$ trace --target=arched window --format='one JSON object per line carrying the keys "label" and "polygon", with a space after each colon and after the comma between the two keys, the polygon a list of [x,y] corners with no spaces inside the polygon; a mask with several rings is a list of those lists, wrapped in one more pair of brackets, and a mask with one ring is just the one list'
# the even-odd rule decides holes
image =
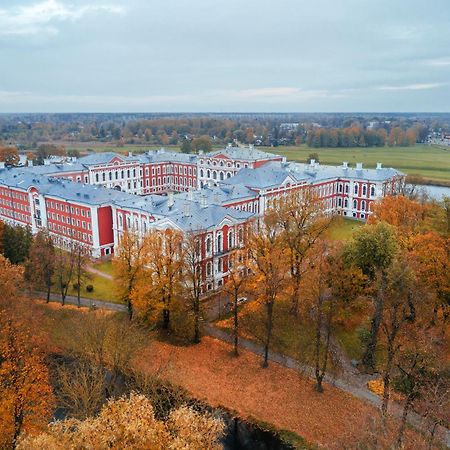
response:
{"label": "arched window", "polygon": [[232,174],[229,172],[227,174],[227,178],[230,178]]}
{"label": "arched window", "polygon": [[207,170],[207,178],[210,178],[211,177],[211,173],[210,170]]}
{"label": "arched window", "polygon": [[224,180],[224,173],[222,172],[220,172],[220,180]]}
{"label": "arched window", "polygon": [[364,211],[366,210],[366,203],[367,202],[363,201],[361,203],[361,210]]}
{"label": "arched window", "polygon": [[354,194],[358,194],[358,185],[356,182],[354,185]]}
{"label": "arched window", "polygon": [[242,227],[238,229],[238,240],[241,245],[243,242],[243,229]]}
{"label": "arched window", "polygon": [[213,179],[216,180],[217,178],[217,172],[215,171],[213,171]]}
{"label": "arched window", "polygon": [[357,209],[357,202],[355,199],[353,202],[353,209]]}
{"label": "arched window", "polygon": [[367,188],[366,185],[363,185],[362,191],[362,195],[365,196],[366,196],[367,192]]}
{"label": "arched window", "polygon": [[223,248],[223,246],[222,233],[218,233],[216,237],[216,251],[218,252],[222,252]]}
{"label": "arched window", "polygon": [[347,182],[345,185],[345,193],[349,193],[349,185]]}
{"label": "arched window", "polygon": [[105,181],[106,181],[106,175],[103,171],[102,176],[102,180]]}
{"label": "arched window", "polygon": [[348,200],[346,197],[344,200],[344,207],[346,207],[347,209],[348,205]]}
{"label": "arched window", "polygon": [[339,196],[338,201],[338,206],[341,207],[342,205],[342,200]]}
{"label": "arched window", "polygon": [[204,172],[203,169],[200,169],[200,177],[203,177],[204,176]]}
{"label": "arched window", "polygon": [[211,253],[212,249],[212,240],[210,236],[209,235],[206,239],[206,253],[209,254]]}
{"label": "arched window", "polygon": [[99,175],[97,172],[95,176],[96,182],[99,182]]}
{"label": "arched window", "polygon": [[206,274],[207,276],[211,276],[212,274],[212,263],[209,261],[206,265]]}
{"label": "arched window", "polygon": [[375,196],[375,187],[373,186],[371,186],[370,191],[370,196],[373,197]]}
{"label": "arched window", "polygon": [[228,248],[231,249],[234,245],[234,235],[233,230],[229,230],[228,233]]}

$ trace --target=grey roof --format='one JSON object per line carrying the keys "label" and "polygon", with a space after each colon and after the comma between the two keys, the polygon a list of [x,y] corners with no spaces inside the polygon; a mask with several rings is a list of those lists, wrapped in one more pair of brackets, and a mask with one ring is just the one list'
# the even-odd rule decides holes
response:
{"label": "grey roof", "polygon": [[353,179],[373,181],[382,181],[387,180],[395,176],[403,176],[404,174],[396,169],[390,168],[367,169],[367,168],[358,169],[355,167],[344,168],[344,166],[335,166],[315,164],[314,165],[297,163],[287,163],[285,165],[288,171],[289,171],[297,176],[308,176],[311,182],[315,182],[330,179]]}
{"label": "grey roof", "polygon": [[163,148],[155,151],[150,150],[146,153],[138,155],[137,157],[141,163],[164,162],[168,162],[187,163],[196,164],[198,156],[194,154],[188,154],[171,151],[167,151]]}
{"label": "grey roof", "polygon": [[210,204],[225,205],[236,201],[248,199],[255,199],[259,196],[256,191],[251,189],[244,185],[240,184],[232,184],[226,185],[222,185],[209,187],[208,185],[203,186],[201,189],[183,193],[177,194],[176,197],[188,200],[191,198],[195,201],[201,202],[205,200]]}
{"label": "grey roof", "polygon": [[117,200],[129,197],[134,197],[133,195],[102,187],[89,185],[40,175],[15,169],[4,169],[0,171],[0,184],[15,188],[19,188],[25,191],[31,187],[36,187],[41,194],[89,205],[96,205],[109,204]]}
{"label": "grey roof", "polygon": [[261,189],[265,189],[280,185],[288,177],[292,178],[295,181],[307,180],[309,176],[294,173],[287,170],[284,163],[278,162],[269,162],[260,167],[254,169],[248,168],[242,169],[234,176],[226,180],[220,182],[221,185],[225,185],[234,186],[243,185],[249,188]]}
{"label": "grey roof", "polygon": [[115,205],[130,209],[141,211],[169,221],[184,231],[193,231],[206,230],[215,227],[227,217],[239,221],[244,221],[255,214],[248,212],[235,210],[212,204],[203,207],[197,200],[188,200],[178,195],[174,196],[173,206],[170,205],[168,196],[150,195],[151,196],[141,197],[115,201]]}
{"label": "grey roof", "polygon": [[58,164],[54,164],[34,166],[30,166],[21,168],[24,172],[28,172],[41,175],[45,175],[65,173],[78,172],[85,171],[87,170],[85,166],[79,163],[75,163],[69,162],[71,163]]}
{"label": "grey roof", "polygon": [[257,149],[253,147],[225,147],[224,149],[213,151],[204,155],[212,157],[221,154],[225,155],[233,159],[253,161],[260,160],[275,159],[282,158],[282,156],[271,153],[262,151]]}
{"label": "grey roof", "polygon": [[111,152],[101,152],[97,153],[93,153],[89,155],[82,157],[78,159],[79,163],[86,166],[102,164],[106,164],[116,157],[117,157],[125,161],[131,162],[134,161],[138,161],[138,157],[134,156],[125,156],[117,153]]}

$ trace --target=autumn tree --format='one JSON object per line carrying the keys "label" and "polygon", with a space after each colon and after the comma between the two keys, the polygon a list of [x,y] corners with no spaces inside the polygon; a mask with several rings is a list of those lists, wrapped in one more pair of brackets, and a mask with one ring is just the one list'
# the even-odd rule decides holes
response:
{"label": "autumn tree", "polygon": [[32,233],[30,227],[12,226],[5,224],[3,231],[3,238],[2,247],[4,256],[8,258],[13,264],[23,263],[27,259],[32,240]]}
{"label": "autumn tree", "polygon": [[396,196],[386,196],[374,205],[372,214],[369,219],[369,223],[373,224],[381,222],[385,222],[393,226],[404,235],[408,236],[418,232],[425,227],[425,222],[430,212],[430,207],[427,205],[401,195]]}
{"label": "autumn tree", "polygon": [[398,248],[394,227],[382,222],[375,225],[366,226],[361,228],[354,233],[354,240],[347,246],[344,256],[349,263],[359,267],[373,285],[375,294],[372,296],[373,306],[373,311],[371,321],[370,335],[362,362],[367,370],[374,370],[375,366],[375,352],[378,340],[379,330],[383,315],[385,290],[388,272],[393,261]]}
{"label": "autumn tree", "polygon": [[392,265],[386,280],[384,299],[384,311],[381,322],[381,328],[385,343],[385,360],[383,372],[383,400],[381,409],[383,417],[386,417],[390,395],[391,375],[396,358],[402,344],[402,339],[409,329],[408,325],[412,326],[416,322],[417,308],[417,301],[419,297],[424,303],[424,296],[416,282],[414,275],[405,258],[399,257]]}
{"label": "autumn tree", "polygon": [[64,306],[70,284],[73,279],[75,266],[75,252],[73,247],[71,246],[69,250],[64,249],[60,248],[55,248],[54,255],[55,255],[54,264],[54,274],[59,292],[61,296],[61,304]]}
{"label": "autumn tree", "polygon": [[433,322],[437,321],[440,311],[443,319],[448,318],[450,311],[450,241],[433,232],[421,234],[413,236],[408,242],[409,254],[411,258],[415,273],[423,286],[427,286],[429,294],[432,296]]}
{"label": "autumn tree", "polygon": [[252,276],[249,282],[249,287],[253,293],[257,301],[263,305],[266,313],[266,329],[264,341],[264,353],[262,367],[268,367],[268,359],[273,329],[273,310],[276,303],[282,299],[287,280],[288,274],[288,253],[285,247],[280,227],[278,226],[276,214],[270,209],[263,217],[257,227],[253,227],[249,234],[248,242],[249,256],[249,266],[252,272]]}
{"label": "autumn tree", "polygon": [[197,153],[200,151],[208,152],[212,150],[212,144],[211,139],[207,136],[199,136],[201,137],[194,138],[191,143],[193,150]]}
{"label": "autumn tree", "polygon": [[5,165],[9,165],[14,166],[18,164],[19,162],[19,154],[17,148],[15,147],[10,146],[6,147],[2,146],[4,147],[0,147],[0,161],[5,163]]}
{"label": "autumn tree", "polygon": [[51,287],[53,282],[53,277],[55,270],[55,248],[52,239],[48,233],[44,231],[39,231],[34,237],[33,241],[30,248],[28,258],[25,265],[25,278],[34,288],[41,289],[45,289],[47,296],[47,303],[49,302],[50,298]]}
{"label": "autumn tree", "polygon": [[315,389],[319,392],[323,392],[323,381],[328,370],[330,355],[330,346],[335,326],[335,322],[340,316],[342,312],[351,310],[356,304],[358,299],[364,291],[366,279],[361,270],[353,266],[348,266],[342,257],[343,247],[322,240],[318,244],[314,257],[310,259],[311,271],[305,284],[305,301],[311,318],[315,319],[314,334],[314,370],[316,381]]}
{"label": "autumn tree", "polygon": [[282,232],[283,245],[287,247],[289,258],[289,266],[291,282],[290,290],[291,294],[291,311],[294,315],[298,314],[299,303],[301,294],[300,289],[302,278],[309,267],[306,263],[308,255],[312,250],[316,242],[328,227],[331,219],[325,215],[322,202],[309,188],[304,190],[291,193],[274,201],[272,206],[275,219]]}
{"label": "autumn tree", "polygon": [[89,260],[86,250],[82,245],[78,243],[74,243],[72,251],[74,261],[73,278],[75,283],[74,284],[77,294],[77,304],[79,308],[81,305],[80,296],[81,298],[81,288],[90,277],[87,267]]}
{"label": "autumn tree", "polygon": [[25,450],[39,450],[43,448],[51,448],[56,450],[84,448],[107,449],[114,448],[128,450],[134,449],[141,450],[152,448],[156,450],[177,449],[195,450],[199,449],[210,450],[218,450],[221,446],[219,440],[224,430],[224,425],[222,421],[208,414],[201,414],[186,406],[172,411],[166,421],[156,420],[151,402],[144,396],[133,393],[128,397],[122,397],[115,400],[111,400],[103,406],[98,416],[83,420],[69,419],[49,424],[45,432],[36,436],[23,436],[17,448]]}
{"label": "autumn tree", "polygon": [[134,231],[127,231],[121,236],[115,258],[113,259],[114,279],[120,299],[127,305],[129,318],[132,319],[133,315],[133,307],[131,295],[141,275],[144,262],[143,254],[144,242]]}
{"label": "autumn tree", "polygon": [[34,344],[29,331],[6,315],[0,311],[0,448],[15,448],[19,435],[23,432],[34,433],[46,425],[52,414],[54,401],[49,379],[49,372],[41,355]]}
{"label": "autumn tree", "polygon": [[170,329],[173,304],[181,295],[182,289],[182,272],[184,261],[183,236],[181,232],[171,229],[164,230],[154,230],[147,234],[144,239],[143,260],[144,267],[140,278],[132,293],[133,302],[137,311],[141,314],[148,317],[153,312],[162,313],[162,328],[167,331]]}
{"label": "autumn tree", "polygon": [[23,281],[23,267],[14,265],[6,258],[0,254],[0,311],[2,310],[9,309],[13,302],[17,301],[18,293]]}
{"label": "autumn tree", "polygon": [[182,272],[185,296],[188,300],[190,305],[190,309],[193,319],[193,343],[197,344],[201,341],[200,330],[200,322],[202,313],[201,308],[202,282],[201,251],[201,238],[203,233],[200,231],[188,233],[184,239],[183,246],[184,260]]}
{"label": "autumn tree", "polygon": [[238,248],[231,252],[228,258],[228,270],[227,281],[224,286],[223,291],[231,301],[233,317],[233,331],[234,353],[235,357],[239,355],[238,349],[239,331],[239,315],[238,313],[239,299],[247,290],[247,286],[250,275],[248,264],[248,253],[246,250]]}

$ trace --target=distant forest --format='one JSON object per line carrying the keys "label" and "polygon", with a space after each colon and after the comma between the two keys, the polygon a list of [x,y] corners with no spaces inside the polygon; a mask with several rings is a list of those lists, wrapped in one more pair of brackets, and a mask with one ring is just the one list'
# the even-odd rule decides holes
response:
{"label": "distant forest", "polygon": [[305,143],[312,148],[323,147],[339,147],[410,146],[426,141],[430,135],[450,132],[450,115],[444,114],[277,114],[240,113],[232,114],[105,114],[78,114],[0,114],[0,143],[17,146],[22,150],[37,148],[42,143],[59,143],[90,142],[109,143],[119,146],[140,144],[141,145],[182,146],[185,151],[195,151],[200,137],[202,146],[225,144],[231,142],[260,146],[299,145]]}

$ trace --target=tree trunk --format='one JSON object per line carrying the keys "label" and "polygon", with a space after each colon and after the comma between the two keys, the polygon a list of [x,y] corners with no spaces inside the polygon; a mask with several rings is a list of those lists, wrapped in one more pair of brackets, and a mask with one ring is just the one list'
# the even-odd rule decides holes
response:
{"label": "tree trunk", "polygon": [[263,369],[264,368],[268,367],[269,345],[270,346],[271,337],[273,325],[273,301],[270,301],[266,303],[267,312],[266,333],[266,338],[264,348],[264,357],[262,365]]}
{"label": "tree trunk", "polygon": [[238,349],[238,308],[237,299],[238,301],[237,293],[235,293],[234,300],[234,312],[233,310],[234,316],[234,356],[239,356]]}
{"label": "tree trunk", "polygon": [[51,289],[51,285],[49,285],[51,284],[47,285],[47,294],[46,303],[49,303],[50,301],[50,295]]}
{"label": "tree trunk", "polygon": [[165,306],[164,305],[163,312],[163,319],[162,328],[167,331],[170,327],[170,310]]}
{"label": "tree trunk", "polygon": [[193,342],[196,344],[200,343],[200,329],[199,325],[200,321],[200,300],[197,296],[194,301],[193,309],[194,311],[194,335]]}
{"label": "tree trunk", "polygon": [[381,407],[383,421],[387,414],[390,393],[390,376],[392,368],[393,356],[393,351],[392,346],[389,342],[387,352],[387,358],[385,370],[383,378],[383,390],[382,409]]}
{"label": "tree trunk", "polygon": [[375,369],[375,353],[377,345],[378,339],[379,329],[382,321],[384,305],[384,275],[382,275],[379,288],[375,300],[375,308],[373,316],[371,322],[371,329],[369,341],[364,355],[362,359],[363,364],[367,372],[373,372]]}
{"label": "tree trunk", "polygon": [[413,400],[413,395],[408,395],[408,396],[405,403],[402,415],[401,422],[398,434],[397,443],[396,442],[397,448],[401,448],[403,444],[404,431],[405,431],[406,426],[407,416]]}

